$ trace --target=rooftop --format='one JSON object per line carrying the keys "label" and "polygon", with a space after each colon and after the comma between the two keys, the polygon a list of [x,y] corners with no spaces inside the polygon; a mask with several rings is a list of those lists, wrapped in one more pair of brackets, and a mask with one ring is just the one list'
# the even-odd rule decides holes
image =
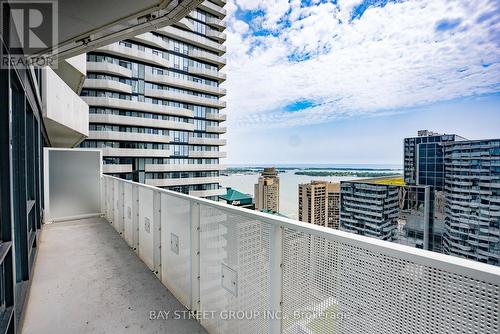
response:
{"label": "rooftop", "polygon": [[388,177],[377,177],[373,178],[361,179],[350,181],[351,182],[367,183],[374,184],[386,185],[397,186],[405,186],[406,184],[403,177],[401,176],[392,176]]}
{"label": "rooftop", "polygon": [[240,192],[235,189],[231,188],[227,188],[227,193],[224,195],[219,196],[220,198],[225,200],[228,201],[233,201],[250,200],[248,199],[252,200],[252,196],[248,194],[245,194]]}

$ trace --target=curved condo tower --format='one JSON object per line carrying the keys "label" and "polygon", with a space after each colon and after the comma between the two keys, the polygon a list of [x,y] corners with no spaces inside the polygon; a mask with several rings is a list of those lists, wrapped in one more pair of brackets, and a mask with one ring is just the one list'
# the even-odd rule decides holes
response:
{"label": "curved condo tower", "polygon": [[81,95],[89,105],[89,137],[81,146],[102,149],[104,162],[103,172],[111,175],[192,195],[214,199],[226,192],[219,187],[219,172],[224,168],[219,160],[227,155],[219,149],[227,142],[221,137],[227,130],[222,124],[227,117],[222,111],[227,105],[222,99],[227,91],[220,86],[227,76],[220,71],[225,65],[225,21],[226,11],[223,7],[226,1],[214,0],[203,2],[186,17],[175,24],[99,48],[93,52],[87,54],[87,75]]}

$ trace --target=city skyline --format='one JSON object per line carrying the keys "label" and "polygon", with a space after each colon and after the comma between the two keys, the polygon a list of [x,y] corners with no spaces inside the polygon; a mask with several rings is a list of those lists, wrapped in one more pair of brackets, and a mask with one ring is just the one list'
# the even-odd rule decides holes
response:
{"label": "city skyline", "polygon": [[227,3],[228,17],[227,41],[228,51],[228,79],[226,83],[228,107],[227,163],[401,163],[400,151],[395,144],[385,144],[374,153],[373,141],[393,143],[408,134],[427,127],[442,133],[460,132],[467,138],[497,138],[500,128],[498,83],[500,75],[498,33],[499,11],[494,1],[476,1],[473,5],[466,1],[362,1],[358,0],[330,2],[324,1],[254,1],[234,0]]}

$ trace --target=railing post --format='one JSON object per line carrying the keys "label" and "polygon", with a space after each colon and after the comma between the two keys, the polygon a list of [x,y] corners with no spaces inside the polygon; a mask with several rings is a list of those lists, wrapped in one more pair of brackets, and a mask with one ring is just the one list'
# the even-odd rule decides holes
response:
{"label": "railing post", "polygon": [[201,231],[200,216],[200,204],[198,203],[190,202],[191,222],[190,220],[191,232],[191,244],[190,242],[191,250],[191,296],[191,306],[190,308],[193,313],[198,313],[200,310],[200,279],[201,281],[200,272],[200,235]]}
{"label": "railing post", "polygon": [[273,224],[270,227],[269,275],[270,279],[270,290],[269,309],[271,316],[270,315],[269,333],[274,334],[282,333],[282,319],[283,315],[282,310],[282,295],[283,261],[283,227]]}

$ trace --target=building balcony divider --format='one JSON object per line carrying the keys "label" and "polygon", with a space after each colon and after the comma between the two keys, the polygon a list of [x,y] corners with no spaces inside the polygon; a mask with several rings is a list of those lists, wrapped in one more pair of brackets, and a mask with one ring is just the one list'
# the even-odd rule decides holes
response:
{"label": "building balcony divider", "polygon": [[[243,324],[248,332],[283,333],[383,333],[396,326],[401,333],[410,333],[421,327],[421,333],[476,332],[499,332],[499,300],[500,268],[468,260],[405,246],[294,220],[178,193],[109,176],[102,176],[102,206],[105,217],[145,264],[175,297],[191,312],[211,311],[213,315],[198,320],[209,333],[231,334],[238,332]],[[246,320],[235,321],[224,317],[228,310],[243,312],[253,310],[281,315],[275,317],[258,314]],[[219,193],[224,188],[204,191],[190,191],[191,195],[205,195],[209,192]],[[320,315],[329,313],[336,316],[335,321]],[[457,308],[456,300],[464,301]]]}
{"label": "building balcony divider", "polygon": [[170,141],[169,136],[163,135],[143,133],[126,132],[114,131],[89,131],[89,139],[99,140],[120,141],[146,142],[167,143]]}
{"label": "building balcony divider", "polygon": [[116,75],[124,77],[131,78],[132,76],[132,71],[129,69],[125,67],[105,61],[103,62],[87,62],[87,68],[88,72],[106,73],[107,74]]}
{"label": "building balcony divider", "polygon": [[194,131],[194,123],[177,122],[168,120],[164,120],[148,118],[117,115],[105,114],[89,114],[89,119],[90,123],[100,123],[117,125],[140,126],[157,128],[166,129],[179,130]]}
{"label": "building balcony divider", "polygon": [[125,110],[129,110],[154,113],[175,116],[194,117],[193,111],[189,109],[172,107],[159,104],[155,104],[137,101],[125,100],[117,98],[104,97],[86,96],[82,96],[83,100],[91,106],[96,106],[120,109]]}
{"label": "building balcony divider", "polygon": [[177,171],[218,171],[227,169],[225,165],[215,164],[145,164],[145,172],[156,172]]}
{"label": "building balcony divider", "polygon": [[163,99],[173,100],[181,102],[202,105],[217,108],[226,108],[226,101],[193,95],[184,93],[180,93],[173,91],[161,89],[153,89],[145,88],[145,96],[153,97]]}
{"label": "building balcony divider", "polygon": [[173,76],[163,74],[159,74],[145,73],[145,80],[149,82],[162,84],[166,84],[172,86],[201,92],[215,95],[222,96],[226,94],[226,88],[216,87],[191,81],[173,77]]}
{"label": "building balcony divider", "polygon": [[215,52],[217,52],[220,56],[226,52],[226,46],[202,36],[195,34],[191,32],[185,31],[173,26],[168,26],[155,31],[166,36],[172,38],[195,45],[195,46]]}
{"label": "building balcony divider", "polygon": [[99,89],[114,91],[123,93],[132,94],[132,87],[129,85],[115,80],[107,79],[91,79],[87,78],[84,83],[84,88]]}
{"label": "building balcony divider", "polygon": [[220,177],[202,177],[180,178],[154,179],[146,179],[146,184],[159,187],[166,186],[192,185],[200,184],[217,183],[220,181]]}
{"label": "building balcony divider", "polygon": [[117,43],[116,43],[101,47],[97,51],[106,53],[126,58],[135,60],[140,62],[144,62],[158,66],[167,68],[169,67],[173,67],[172,61],[165,59],[161,56],[148,53],[139,49],[126,47]]}
{"label": "building balcony divider", "polygon": [[226,152],[218,151],[189,151],[188,156],[191,158],[226,158],[227,154]]}
{"label": "building balcony divider", "polygon": [[207,138],[193,137],[189,137],[188,139],[188,143],[194,145],[208,145],[223,146],[227,144],[227,143],[226,139],[216,138]]}

